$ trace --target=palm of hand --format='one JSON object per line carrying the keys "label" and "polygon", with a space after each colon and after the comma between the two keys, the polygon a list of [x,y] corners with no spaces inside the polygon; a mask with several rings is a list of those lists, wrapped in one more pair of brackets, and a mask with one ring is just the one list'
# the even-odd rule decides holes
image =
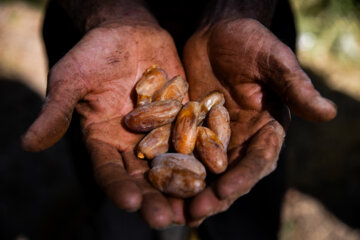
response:
{"label": "palm of hand", "polygon": [[148,167],[146,161],[138,160],[132,151],[142,135],[130,132],[122,124],[122,118],[134,108],[134,102],[132,98],[135,84],[146,68],[156,63],[166,69],[169,76],[184,75],[183,70],[171,37],[164,31],[154,27],[140,26],[108,26],[92,30],[50,70],[49,83],[46,103],[39,117],[27,132],[23,139],[23,145],[27,150],[38,151],[48,148],[61,138],[68,128],[74,107],[80,115],[84,139],[91,156],[97,181],[102,186],[114,203],[122,209],[133,210],[141,209],[143,217],[154,227],[167,226],[173,219],[172,205],[181,204],[177,199],[167,199],[144,179],[144,173]]}
{"label": "palm of hand", "polygon": [[234,200],[246,193],[262,178],[275,169],[276,163],[290,118],[286,103],[299,115],[310,120],[328,120],[334,117],[336,111],[330,103],[325,103],[313,87],[310,81],[299,66],[293,53],[263,26],[254,20],[243,19],[227,22],[219,23],[203,32],[196,33],[188,42],[184,51],[184,64],[190,86],[190,99],[199,99],[212,90],[219,90],[224,93],[226,100],[225,104],[230,114],[232,135],[228,153],[230,166],[226,173],[218,178],[214,183],[192,201],[190,205],[190,224],[196,225],[208,216],[227,209]]}
{"label": "palm of hand", "polygon": [[[68,128],[74,108],[79,112],[85,140],[93,161],[97,180],[118,207],[129,210],[141,209],[144,218],[152,227],[164,227],[172,222],[184,223],[183,200],[166,198],[145,181],[143,174],[147,167],[133,155],[133,149],[140,136],[127,131],[121,123],[122,119],[134,106],[131,96],[136,81],[147,67],[155,63],[163,67],[171,76],[184,74],[172,40],[164,31],[148,26],[109,26],[92,30],[65,56],[52,69],[49,76],[49,85],[46,103],[39,117],[30,128],[22,140],[24,148],[31,151],[40,151],[51,146],[61,138]],[[256,41],[269,36],[276,40],[272,35],[264,30],[258,31],[259,24],[251,22],[247,35],[256,40],[246,41],[242,36],[244,24],[235,21],[233,29],[220,24],[211,31],[194,35],[189,41],[184,51],[184,61],[190,85],[190,97],[196,100],[215,88],[224,92],[231,115],[233,136],[230,145],[229,158],[232,163],[230,169],[213,184],[191,201],[189,208],[190,223],[200,221],[210,215],[226,209],[236,198],[245,193],[262,177],[273,169],[283,140],[284,130],[279,121],[285,126],[289,119],[286,107],[269,88],[273,88],[290,106],[296,112],[308,119],[317,120],[331,119],[336,111],[319,96],[299,67],[292,61],[288,64],[283,64],[283,57],[277,58],[275,54],[267,55],[268,51],[257,51]],[[293,90],[298,89],[311,98],[304,100]],[[272,71],[266,59],[272,59],[272,66],[279,66]],[[301,74],[301,84],[291,84]],[[289,51],[285,50],[285,58],[289,57]],[[273,81],[277,76],[281,81]],[[284,51],[280,51],[280,56],[284,55]],[[314,99],[317,104],[310,104]]]}
{"label": "palm of hand", "polygon": [[[80,101],[76,106],[76,110],[82,117],[82,125],[86,139],[94,139],[108,143],[121,151],[131,151],[139,139],[139,135],[126,130],[121,123],[121,118],[134,108],[134,86],[146,68],[155,63],[168,69],[169,75],[184,74],[170,37],[164,33],[153,29],[125,27],[117,29],[96,29],[85,37],[52,71],[52,75],[56,75],[54,82],[61,78],[65,78],[79,89]],[[76,69],[66,70],[67,65]],[[70,76],[63,75],[70,72]]]}

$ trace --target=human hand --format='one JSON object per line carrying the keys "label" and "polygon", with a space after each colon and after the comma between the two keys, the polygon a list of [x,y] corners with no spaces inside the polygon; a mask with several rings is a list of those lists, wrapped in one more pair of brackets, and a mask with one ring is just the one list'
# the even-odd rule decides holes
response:
{"label": "human hand", "polygon": [[128,131],[122,124],[123,117],[135,107],[132,97],[134,86],[146,68],[156,63],[166,70],[169,76],[180,75],[185,76],[172,39],[167,33],[155,24],[128,22],[113,22],[104,23],[87,32],[80,42],[69,51],[51,70],[49,75],[46,101],[40,115],[23,137],[23,147],[29,151],[40,151],[50,147],[62,137],[69,126],[74,108],[78,112],[81,118],[81,125],[85,143],[90,153],[97,182],[104,190],[115,205],[120,208],[129,211],[140,210],[145,220],[153,227],[157,228],[166,226],[173,222],[178,223],[184,223],[182,204],[182,200],[165,197],[150,185],[144,177],[144,172],[148,169],[147,162],[136,158],[133,152],[134,147],[142,136]]}
{"label": "human hand", "polygon": [[228,151],[229,167],[227,171],[213,182],[190,202],[188,225],[197,226],[207,217],[226,210],[236,199],[249,192],[257,182],[276,168],[276,164],[290,119],[290,115],[287,106],[298,116],[311,121],[327,121],[333,119],[336,114],[336,108],[334,104],[321,96],[314,88],[310,80],[301,68],[293,52],[270,32],[267,28],[257,21],[249,18],[234,18],[230,20],[223,20],[204,28],[192,36],[184,48],[184,65],[190,87],[190,100],[198,100],[212,90],[218,90],[224,93],[226,100],[225,104],[230,114],[232,135]]}

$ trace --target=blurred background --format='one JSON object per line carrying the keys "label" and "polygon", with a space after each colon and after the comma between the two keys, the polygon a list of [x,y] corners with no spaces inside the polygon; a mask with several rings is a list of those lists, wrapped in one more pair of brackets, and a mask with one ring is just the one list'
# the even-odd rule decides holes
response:
{"label": "blurred background", "polygon": [[[338,117],[331,122],[319,124],[306,122],[294,116],[283,151],[286,157],[288,191],[284,200],[282,214],[282,226],[279,233],[280,239],[307,239],[312,240],[333,239],[360,240],[360,0],[290,0],[296,19],[298,34],[298,56],[300,62],[322,94],[338,104]],[[46,87],[47,63],[41,33],[43,16],[46,0],[19,1],[9,0],[0,0],[0,175],[0,239],[14,239],[21,240],[42,238],[38,234],[52,231],[51,227],[65,230],[60,235],[67,233],[85,213],[81,207],[81,192],[70,161],[67,144],[61,141],[49,150],[36,154],[23,152],[20,147],[19,139],[40,110]]]}

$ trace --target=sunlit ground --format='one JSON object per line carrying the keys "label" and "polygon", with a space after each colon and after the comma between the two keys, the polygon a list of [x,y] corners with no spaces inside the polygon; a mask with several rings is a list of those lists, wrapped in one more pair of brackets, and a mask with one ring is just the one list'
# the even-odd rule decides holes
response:
{"label": "sunlit ground", "polygon": [[[321,75],[327,87],[333,90],[337,90],[344,95],[356,100],[360,100],[360,31],[354,16],[350,14],[347,18],[332,18],[325,24],[316,18],[304,16],[300,11],[303,5],[298,1],[293,0],[297,15],[299,30],[298,56],[302,65]],[[4,77],[20,79],[43,97],[45,93],[47,66],[41,39],[42,9],[19,2],[17,3],[0,4],[0,76]],[[295,187],[287,192],[283,206],[282,221],[282,227],[280,231],[280,239],[285,240],[290,239],[295,240],[306,239],[310,240],[341,239],[347,240],[360,239],[359,229],[354,229],[344,223],[330,211],[317,199],[297,189],[297,185],[306,190],[309,184],[293,173],[295,164],[289,164],[290,175],[289,180],[291,186]],[[326,176],[319,174],[320,180],[327,180]],[[329,160],[329,164],[337,165]],[[297,161],[292,159],[290,154],[290,161]],[[291,150],[291,141],[288,148]],[[325,153],[320,156],[329,156]],[[315,176],[312,181],[317,181]]]}
{"label": "sunlit ground", "polygon": [[45,56],[45,50],[41,38],[41,31],[43,15],[39,7],[27,5],[27,4],[19,2],[20,3],[8,4],[0,4],[0,76],[5,76],[15,78],[22,79],[34,90],[44,97],[46,85],[47,63]]}

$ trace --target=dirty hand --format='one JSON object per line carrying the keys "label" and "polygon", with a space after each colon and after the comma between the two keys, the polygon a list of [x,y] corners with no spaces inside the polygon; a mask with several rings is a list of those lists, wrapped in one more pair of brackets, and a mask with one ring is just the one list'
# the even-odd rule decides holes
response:
{"label": "dirty hand", "polygon": [[134,108],[133,90],[137,80],[141,77],[145,69],[153,64],[157,64],[164,68],[170,76],[179,75],[184,76],[184,72],[176,51],[172,38],[156,24],[111,21],[111,23],[103,23],[87,32],[78,44],[71,49],[51,70],[49,75],[46,101],[39,116],[23,137],[22,141],[24,149],[31,151],[40,151],[50,147],[58,141],[64,134],[69,126],[74,108],[78,112],[81,118],[81,125],[85,143],[91,156],[96,180],[116,206],[127,211],[133,211],[140,210],[144,219],[154,228],[164,227],[172,223],[184,223],[182,207],[183,203],[181,199],[168,198],[151,186],[144,177],[144,173],[148,168],[146,161],[138,160],[134,154],[133,149],[142,136],[128,131],[123,125],[122,120],[124,116]]}
{"label": "dirty hand", "polygon": [[327,121],[333,119],[336,114],[336,109],[334,104],[321,96],[314,88],[310,80],[301,68],[293,52],[258,21],[247,18],[238,18],[229,20],[222,20],[195,33],[187,43],[184,50],[184,65],[190,86],[190,99],[195,100],[199,99],[212,90],[221,90],[225,95],[226,101],[225,105],[230,113],[232,134],[228,154],[230,165],[227,171],[213,182],[202,192],[193,199],[189,206],[189,224],[194,226],[198,225],[207,217],[226,210],[237,198],[249,192],[254,185],[262,178],[274,170],[290,119],[288,108],[300,117],[312,121]]}

